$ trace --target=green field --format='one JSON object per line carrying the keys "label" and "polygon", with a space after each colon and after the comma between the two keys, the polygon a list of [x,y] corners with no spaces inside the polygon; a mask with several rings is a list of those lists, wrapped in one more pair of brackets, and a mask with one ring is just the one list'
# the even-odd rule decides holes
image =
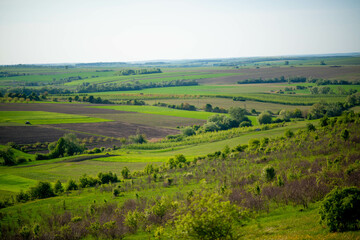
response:
{"label": "green field", "polygon": [[12,123],[21,124],[25,124],[26,121],[29,121],[30,123],[35,125],[40,124],[51,124],[74,123],[86,123],[99,122],[112,121],[107,119],[89,117],[80,115],[49,112],[39,111],[0,111],[0,125],[5,124],[3,125],[8,125]]}
{"label": "green field", "polygon": [[170,108],[151,106],[133,106],[125,105],[117,106],[113,106],[109,105],[111,106],[106,106],[92,107],[95,108],[100,108],[111,109],[120,111],[133,112],[162,115],[189,118],[199,119],[206,120],[209,116],[214,115],[214,113],[204,112],[193,111],[179,110]]}

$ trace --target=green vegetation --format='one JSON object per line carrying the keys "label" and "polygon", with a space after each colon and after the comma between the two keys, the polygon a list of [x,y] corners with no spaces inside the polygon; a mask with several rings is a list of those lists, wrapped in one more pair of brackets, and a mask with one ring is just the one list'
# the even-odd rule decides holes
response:
{"label": "green vegetation", "polygon": [[25,125],[28,121],[31,125],[44,124],[51,124],[74,123],[86,123],[97,122],[112,121],[107,119],[95,118],[89,117],[81,115],[69,114],[49,112],[39,111],[0,111],[0,124],[9,123],[20,123]]}
{"label": "green vegetation", "polygon": [[[344,66],[344,64],[358,64],[359,57],[304,57],[282,58],[267,58],[228,59],[205,61],[201,60],[136,64],[116,63],[79,64],[66,66],[2,66],[0,73],[0,127],[2,132],[0,150],[0,238],[9,239],[260,239],[359,239],[359,178],[360,174],[359,155],[360,116],[357,107],[360,103],[358,66]],[[52,131],[77,133],[55,138],[51,137]],[[35,129],[45,129],[49,132],[48,137]],[[21,136],[12,136],[11,131]],[[49,126],[28,126],[40,124]]]}

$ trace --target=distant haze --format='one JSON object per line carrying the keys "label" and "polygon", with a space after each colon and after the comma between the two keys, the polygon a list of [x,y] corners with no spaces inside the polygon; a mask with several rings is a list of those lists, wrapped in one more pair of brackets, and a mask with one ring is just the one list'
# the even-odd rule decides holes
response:
{"label": "distant haze", "polygon": [[6,0],[0,0],[0,64],[60,63],[79,62],[133,61],[138,60],[220,58],[254,56],[265,56],[356,52],[360,52],[360,0],[305,0],[299,1],[283,0],[149,0]]}

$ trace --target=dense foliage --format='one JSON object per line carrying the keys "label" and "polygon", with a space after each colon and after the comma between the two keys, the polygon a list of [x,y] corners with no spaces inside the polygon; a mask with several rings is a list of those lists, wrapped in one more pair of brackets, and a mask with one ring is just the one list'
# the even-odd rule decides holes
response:
{"label": "dense foliage", "polygon": [[360,230],[360,189],[355,187],[351,187],[349,188],[339,189],[337,188],[333,189],[324,199],[321,206],[320,210],[321,220],[329,227],[331,231],[337,231]]}

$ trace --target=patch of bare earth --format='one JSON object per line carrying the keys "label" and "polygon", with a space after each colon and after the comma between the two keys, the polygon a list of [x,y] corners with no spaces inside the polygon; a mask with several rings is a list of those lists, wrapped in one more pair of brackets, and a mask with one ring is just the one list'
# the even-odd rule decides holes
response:
{"label": "patch of bare earth", "polygon": [[94,134],[109,137],[121,138],[122,137],[127,137],[131,135],[135,135],[138,131],[142,134],[146,135],[148,139],[157,138],[162,138],[168,135],[176,134],[180,132],[177,130],[165,128],[152,127],[144,125],[127,123],[121,122],[113,122],[86,123],[57,124],[49,125],[44,125],[50,127],[55,127],[58,129],[69,130]]}

